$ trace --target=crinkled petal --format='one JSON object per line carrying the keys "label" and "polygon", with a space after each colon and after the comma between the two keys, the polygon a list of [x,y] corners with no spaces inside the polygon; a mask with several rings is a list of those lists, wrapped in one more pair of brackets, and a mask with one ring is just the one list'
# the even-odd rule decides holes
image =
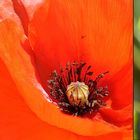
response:
{"label": "crinkled petal", "polygon": [[20,20],[24,30],[25,34],[28,35],[28,28],[29,22],[29,18],[28,14],[24,5],[21,1],[22,0],[12,0],[14,9],[16,14],[17,14]]}
{"label": "crinkled petal", "polygon": [[1,0],[0,3],[0,21],[4,20],[8,18],[10,18],[12,20],[16,21],[16,23],[18,23],[25,32],[27,36],[28,33],[28,29],[29,19],[30,21],[32,17],[34,13],[34,12],[40,5],[44,0],[33,0],[35,1],[29,0]]}
{"label": "crinkled petal", "polygon": [[[26,9],[30,19],[31,19],[36,9],[38,9],[38,8],[40,5],[44,0],[33,0],[35,1],[31,0],[21,0],[21,1],[24,5]],[[19,1],[20,0],[18,0],[18,1]]]}
{"label": "crinkled petal", "polygon": [[0,3],[0,21],[7,19],[5,18],[11,18],[9,19],[16,21],[20,26],[20,21],[18,17],[14,11],[12,1],[10,0],[1,0]]}
{"label": "crinkled petal", "polygon": [[14,7],[15,12],[18,16],[19,17],[23,27],[26,35],[28,36],[28,25],[31,18],[34,12],[43,0],[33,0],[35,1],[27,0],[12,0],[13,4],[13,9]]}

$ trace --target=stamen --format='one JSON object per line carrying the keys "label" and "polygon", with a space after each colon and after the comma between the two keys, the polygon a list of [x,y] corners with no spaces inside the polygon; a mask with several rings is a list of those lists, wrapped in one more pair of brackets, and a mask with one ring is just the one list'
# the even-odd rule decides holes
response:
{"label": "stamen", "polygon": [[58,105],[61,110],[66,113],[76,115],[76,116],[80,115],[84,115],[85,113],[89,113],[96,112],[101,107],[106,105],[105,100],[106,102],[108,95],[109,97],[109,92],[107,86],[105,87],[97,87],[99,80],[103,78],[108,72],[108,71],[101,74],[96,77],[94,81],[92,78],[93,73],[94,72],[90,71],[91,67],[90,65],[86,67],[86,63],[82,62],[78,63],[79,62],[74,62],[72,63],[67,63],[65,68],[64,70],[61,66],[59,74],[55,71],[52,72],[51,76],[51,80],[48,81],[50,92],[51,96]]}

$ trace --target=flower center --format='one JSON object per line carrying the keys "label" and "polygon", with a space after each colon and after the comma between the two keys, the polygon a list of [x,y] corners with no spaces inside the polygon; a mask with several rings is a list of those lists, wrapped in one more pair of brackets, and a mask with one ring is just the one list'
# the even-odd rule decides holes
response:
{"label": "flower center", "polygon": [[66,94],[70,104],[73,106],[77,106],[81,108],[84,108],[87,104],[88,106],[88,103],[89,89],[87,85],[85,85],[85,83],[77,81],[78,82],[72,82],[69,86],[68,84]]}
{"label": "flower center", "polygon": [[81,63],[75,62],[71,63],[67,63],[65,68],[61,68],[59,74],[55,71],[52,72],[51,76],[51,80],[48,81],[49,86],[50,90],[50,94],[52,98],[58,105],[61,110],[66,113],[76,115],[83,115],[87,113],[97,112],[97,110],[101,107],[106,105],[105,102],[108,98],[108,94],[109,94],[107,86],[105,87],[99,87],[97,86],[100,79],[104,77],[104,75],[109,72],[108,71],[103,73],[99,75],[93,80],[92,78],[93,72],[89,69],[91,69],[91,65],[86,67],[86,63],[80,62]]}

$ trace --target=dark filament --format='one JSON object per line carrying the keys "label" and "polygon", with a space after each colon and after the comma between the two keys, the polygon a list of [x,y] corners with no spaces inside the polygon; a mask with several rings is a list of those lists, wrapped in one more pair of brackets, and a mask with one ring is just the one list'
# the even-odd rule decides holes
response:
{"label": "dark filament", "polygon": [[[97,87],[97,83],[98,83],[100,79],[104,77],[104,75],[108,73],[108,71],[101,74],[96,77],[94,81],[92,78],[93,72],[89,69],[91,69],[91,66],[87,66],[86,68],[86,63],[84,62],[79,62],[81,63],[75,62],[71,63],[67,63],[65,68],[60,68],[60,70],[59,75],[56,71],[56,70],[52,72],[51,76],[51,80],[48,80],[49,87],[50,89],[50,94],[51,96],[58,105],[61,110],[66,113],[76,115],[76,116],[83,115],[86,113],[96,113],[100,107],[104,106],[106,105],[105,101],[109,98],[108,97],[109,92],[107,86],[105,87]],[[88,105],[85,105],[84,108],[81,108],[77,106],[72,106],[69,102],[66,94],[67,88],[68,85],[72,82],[78,82],[76,81],[83,82],[89,87],[89,91],[90,93],[88,99]]]}

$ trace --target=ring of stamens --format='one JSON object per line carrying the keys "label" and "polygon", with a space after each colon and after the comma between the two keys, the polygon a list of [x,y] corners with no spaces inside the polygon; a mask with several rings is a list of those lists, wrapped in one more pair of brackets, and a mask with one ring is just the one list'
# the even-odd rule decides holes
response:
{"label": "ring of stamens", "polygon": [[[48,86],[50,90],[50,94],[52,98],[58,105],[61,110],[66,113],[76,115],[76,116],[83,115],[86,113],[98,112],[96,111],[101,107],[106,105],[105,101],[106,101],[109,95],[109,92],[107,86],[105,87],[97,87],[97,85],[100,79],[104,77],[104,75],[108,73],[108,71],[98,75],[93,81],[92,77],[93,73],[90,69],[91,69],[91,65],[86,67],[86,63],[82,62],[78,63],[79,62],[74,62],[72,63],[67,63],[65,68],[60,68],[60,72],[58,73],[57,74],[56,70],[51,73],[51,78],[48,82]],[[84,73],[83,71],[84,68]]]}

